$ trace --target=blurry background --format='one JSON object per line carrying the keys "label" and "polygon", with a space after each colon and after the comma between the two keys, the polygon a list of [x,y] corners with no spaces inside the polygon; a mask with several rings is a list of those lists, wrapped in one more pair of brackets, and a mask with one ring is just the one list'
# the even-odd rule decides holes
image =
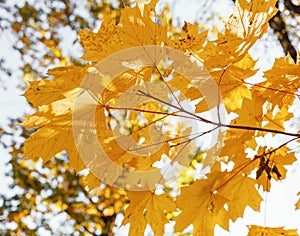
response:
{"label": "blurry background", "polygon": [[[50,68],[72,64],[85,64],[80,58],[83,52],[77,36],[80,29],[91,29],[97,32],[104,16],[108,14],[118,19],[124,5],[133,5],[136,1],[81,0],[83,1],[65,0],[36,1],[12,0],[8,1],[0,0],[0,160],[0,235],[13,235],[18,233],[29,235],[80,235],[84,233],[94,235],[108,235],[116,225],[115,234],[123,235],[126,231],[127,227],[118,227],[122,218],[122,210],[126,201],[123,191],[102,186],[98,191],[89,194],[84,186],[84,177],[78,177],[68,166],[68,157],[63,153],[43,166],[41,160],[31,161],[22,158],[22,143],[35,130],[25,130],[17,125],[25,115],[34,112],[22,96],[28,82],[48,77],[46,72]],[[290,228],[300,228],[300,215],[294,211],[294,204],[297,200],[297,193],[300,189],[300,173],[299,162],[296,162],[290,169],[286,180],[274,183],[271,192],[263,196],[265,200],[262,206],[262,213],[255,213],[247,208],[244,219],[239,219],[231,225],[231,233],[216,229],[216,235],[247,235],[246,224],[254,224],[272,226],[286,226]],[[257,67],[262,71],[271,67],[276,57],[280,57],[289,53],[295,61],[300,35],[300,12],[299,1],[281,0],[276,3],[280,11],[271,19],[269,31],[251,50],[252,57],[258,60]],[[210,29],[210,37],[214,39],[216,31],[224,29],[224,20],[232,13],[234,1],[230,0],[163,0],[158,3],[157,13],[163,12],[163,17],[170,25],[170,29],[176,32],[185,22],[199,22],[199,31]],[[299,99],[294,108],[296,117],[300,117],[299,110]],[[170,235],[173,227],[169,225],[169,231]]]}

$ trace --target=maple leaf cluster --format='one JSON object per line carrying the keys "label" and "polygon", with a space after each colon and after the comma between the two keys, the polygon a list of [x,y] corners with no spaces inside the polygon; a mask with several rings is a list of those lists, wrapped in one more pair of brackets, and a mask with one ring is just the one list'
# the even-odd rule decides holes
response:
{"label": "maple leaf cluster", "polygon": [[[142,235],[148,223],[156,235],[163,235],[165,223],[175,221],[175,231],[180,232],[193,224],[193,235],[213,235],[216,224],[229,231],[229,221],[242,217],[247,206],[259,212],[262,199],[258,190],[270,191],[272,179],[281,181],[286,175],[286,165],[290,165],[297,159],[288,144],[299,141],[300,133],[288,131],[284,124],[294,116],[289,110],[298,95],[300,65],[294,63],[290,56],[276,60],[273,67],[264,73],[262,80],[255,82],[249,79],[257,74],[256,62],[249,53],[249,49],[266,33],[269,19],[276,13],[275,0],[256,0],[252,1],[240,0],[235,2],[234,13],[228,18],[224,32],[218,32],[216,40],[208,40],[208,32],[199,32],[197,24],[185,23],[180,34],[172,34],[166,25],[160,24],[156,17],[156,0],[145,5],[141,2],[134,7],[125,7],[117,24],[110,16],[105,17],[98,32],[83,30],[78,34],[85,52],[82,58],[88,62],[85,66],[67,66],[49,70],[50,79],[31,82],[24,95],[36,110],[34,114],[27,116],[22,126],[39,129],[25,141],[24,156],[32,158],[40,157],[46,162],[66,149],[72,167],[77,173],[88,168],[89,173],[84,180],[91,191],[103,182],[123,187],[130,202],[124,213],[123,225],[130,223],[129,235]],[[143,48],[146,55],[152,57],[148,50],[150,45],[163,49],[170,48],[183,54],[195,64],[200,64],[206,69],[200,80],[187,78],[172,67],[173,60],[162,57],[146,65],[142,62],[143,53],[135,55],[119,54],[133,48]],[[211,168],[205,178],[194,177],[186,183],[180,182],[180,175],[195,165],[194,158],[201,156],[197,163]],[[267,228],[251,225],[248,235],[291,233],[287,235],[297,235],[295,230],[286,231],[281,228]],[[170,172],[160,173],[164,169],[156,166],[166,159],[180,173],[172,178]],[[179,184],[176,195],[166,187],[171,179]],[[203,138],[202,142],[210,138],[219,140],[204,148],[197,142]],[[131,172],[150,173],[151,178],[141,180],[138,175],[130,176]],[[212,97],[198,89],[198,83],[204,83],[205,88],[214,92]],[[284,137],[281,143],[270,144],[271,140],[279,136]],[[150,187],[158,183],[165,186],[160,192]],[[212,87],[202,78],[208,75],[213,83]],[[204,129],[195,133],[194,123]],[[214,111],[218,114],[209,118],[205,114]],[[222,117],[229,113],[234,114],[234,118]],[[104,154],[112,163],[103,161]],[[180,165],[185,166],[185,171],[180,171]],[[139,186],[148,187],[135,191]],[[101,145],[101,153],[96,147]],[[115,78],[108,77],[111,72]],[[118,166],[117,172],[113,165]]]}

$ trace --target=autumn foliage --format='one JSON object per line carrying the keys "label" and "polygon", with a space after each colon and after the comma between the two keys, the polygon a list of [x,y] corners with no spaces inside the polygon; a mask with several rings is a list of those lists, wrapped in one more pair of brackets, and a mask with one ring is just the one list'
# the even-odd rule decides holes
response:
{"label": "autumn foliage", "polygon": [[[259,212],[262,199],[259,190],[270,191],[272,180],[283,180],[286,176],[286,167],[296,161],[295,153],[290,144],[296,145],[300,137],[299,130],[285,126],[285,122],[293,118],[290,108],[298,95],[300,67],[289,55],[276,60],[272,68],[264,72],[263,76],[257,75],[256,62],[249,53],[250,48],[266,33],[269,21],[277,12],[275,0],[236,1],[233,14],[227,19],[225,31],[216,33],[215,40],[210,40],[207,31],[199,32],[197,24],[186,23],[180,32],[174,32],[164,20],[164,15],[156,15],[156,0],[144,5],[141,1],[134,7],[125,7],[118,22],[109,15],[105,17],[98,32],[82,29],[79,34],[81,44],[86,53],[81,58],[87,62],[84,66],[73,65],[51,69],[48,73],[51,78],[31,82],[24,96],[36,110],[34,114],[28,115],[22,125],[28,129],[37,128],[36,132],[25,141],[24,156],[31,158],[41,157],[44,162],[66,150],[70,161],[70,167],[79,173],[88,167],[90,171],[84,178],[84,183],[93,191],[108,179],[118,185],[122,179],[122,174],[111,171],[110,166],[99,163],[107,179],[100,179],[78,150],[83,142],[87,142],[89,137],[96,137],[91,143],[97,142],[112,161],[129,173],[133,171],[151,171],[158,168],[156,163],[166,161],[171,165],[174,171],[179,173],[175,179],[164,175],[165,181],[155,189],[132,191],[131,186],[125,189],[129,204],[123,199],[114,211],[120,212],[125,208],[123,224],[130,224],[129,235],[142,235],[148,223],[155,235],[163,235],[166,222],[175,221],[174,232],[183,232],[189,225],[193,224],[193,235],[213,235],[216,224],[229,231],[229,220],[235,221],[244,215],[244,211],[247,206]],[[171,62],[164,58],[149,65],[139,64],[141,58],[119,62],[128,69],[110,80],[98,70],[99,63],[119,52],[135,47],[146,47],[152,45],[171,48],[191,58],[194,64],[201,64],[214,82],[215,86],[215,97],[211,98],[197,89],[198,80],[191,81],[172,69]],[[249,226],[249,235],[297,235],[296,230],[285,230],[281,228],[270,228],[258,226]],[[80,106],[78,119],[74,121],[74,113],[79,111],[74,102],[87,93],[95,105],[94,111],[89,103]],[[91,131],[89,124],[84,123],[84,117],[95,114],[94,124]],[[84,83],[87,76],[94,76],[97,87],[91,87]],[[199,166],[208,170],[205,177],[194,174]],[[139,150],[159,145],[159,149],[152,153],[150,149],[141,156]],[[74,128],[81,127],[82,140],[74,136]],[[143,98],[134,108],[128,106],[131,100]],[[130,137],[134,144],[120,145],[126,137]],[[195,132],[189,122],[198,124],[200,131]],[[212,145],[204,145],[207,139],[216,139]],[[213,99],[215,104],[212,108],[207,99]],[[158,130],[164,139],[156,139]],[[188,145],[192,146],[187,152],[184,148]],[[154,183],[144,182],[140,185],[150,185]],[[192,104],[190,109],[185,107],[187,103]]]}

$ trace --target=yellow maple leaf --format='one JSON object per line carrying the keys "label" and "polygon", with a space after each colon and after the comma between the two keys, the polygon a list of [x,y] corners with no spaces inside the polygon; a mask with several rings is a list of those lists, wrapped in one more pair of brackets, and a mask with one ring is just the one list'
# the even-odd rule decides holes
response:
{"label": "yellow maple leaf", "polygon": [[260,147],[258,151],[258,155],[254,158],[259,160],[259,166],[257,166],[256,177],[258,180],[258,187],[262,186],[264,191],[270,191],[271,181],[270,183],[271,178],[278,180],[285,179],[287,171],[285,167],[287,165],[291,165],[296,159],[294,153],[289,151],[289,149],[285,146],[274,149],[267,150],[266,151],[264,147]]}
{"label": "yellow maple leaf", "polygon": [[166,27],[159,26],[154,22],[152,18],[152,14],[155,10],[155,7],[158,0],[155,0],[144,6],[143,16],[138,6],[133,7],[135,8],[126,7],[122,13],[118,29],[118,33],[122,39],[125,47],[129,47],[147,45],[158,45],[162,42],[167,42],[167,31]]}
{"label": "yellow maple leaf", "polygon": [[260,187],[264,190],[262,191],[270,192],[271,188],[271,183],[270,179],[266,173],[264,173],[258,178],[257,182],[259,189]]}
{"label": "yellow maple leaf", "polygon": [[246,154],[244,150],[248,147],[256,148],[256,143],[254,139],[253,140],[254,131],[246,130],[237,130],[231,129],[226,132],[226,134],[222,149],[219,156],[224,158],[221,160],[225,162],[234,161],[236,165],[237,164],[241,163],[242,159],[241,157],[245,157]]}
{"label": "yellow maple leaf", "polygon": [[[121,40],[117,34],[116,36],[116,24],[115,20],[109,17],[105,17],[97,34],[89,30],[82,30],[79,32],[80,42],[85,50],[85,54],[81,57],[85,60],[96,62],[101,60],[107,56],[119,50]],[[109,45],[115,42],[115,48]]]}
{"label": "yellow maple leaf", "polygon": [[263,106],[265,102],[265,100],[261,95],[260,97],[257,93],[253,93],[252,99],[245,98],[243,101],[242,106],[241,108],[235,111],[239,116],[239,117],[232,121],[232,124],[249,127],[256,127],[258,128],[262,126],[262,125],[264,110]]}
{"label": "yellow maple leaf", "polygon": [[[169,82],[168,80],[168,84],[174,91],[180,91],[180,93],[184,96],[183,99],[187,98],[191,100],[199,99],[199,98],[203,97],[203,96],[199,90],[190,80],[183,76],[178,73],[175,72],[174,74],[174,78],[172,78]],[[208,111],[208,106],[207,109]]]}
{"label": "yellow maple leaf", "polygon": [[261,0],[253,2],[248,2],[244,0],[235,1],[235,7],[233,12],[226,25],[225,33],[219,33],[217,41],[212,42],[208,42],[204,50],[198,52],[198,56],[204,61],[204,64],[215,80],[219,88],[222,95],[222,99],[228,111],[232,111],[241,107],[243,98],[251,99],[251,93],[244,80],[256,74],[256,70],[254,69],[255,61],[248,55],[248,51],[256,41],[259,38],[266,32],[268,25],[268,20],[276,13],[275,0],[269,1]]}
{"label": "yellow maple leaf", "polygon": [[290,149],[285,146],[275,151],[273,155],[271,155],[270,160],[270,166],[273,166],[274,169],[275,165],[280,175],[280,177],[277,173],[275,177],[274,175],[273,178],[278,179],[284,179],[286,176],[287,169],[283,166],[294,164],[293,163],[297,160],[294,153],[289,150]]}
{"label": "yellow maple leaf", "polygon": [[274,112],[274,110],[272,110],[269,112],[264,116],[264,120],[268,121],[268,123],[262,127],[273,130],[282,131],[282,132],[285,131],[284,124],[284,122],[290,120],[293,116],[294,115],[287,110],[289,109],[288,105],[286,105],[281,108],[281,109]]}
{"label": "yellow maple leaf", "polygon": [[268,227],[264,227],[253,225],[249,226],[248,225],[249,229],[248,236],[270,236],[268,235],[277,236],[283,236],[281,235],[288,236],[298,236],[297,230],[293,229],[286,230],[282,227],[272,228]]}
{"label": "yellow maple leaf", "polygon": [[40,127],[40,129],[33,135],[26,140],[24,144],[24,155],[31,158],[42,157],[45,162],[58,153],[67,150],[71,160],[71,165],[77,172],[85,168],[85,166],[79,157],[79,156],[74,144],[72,130],[72,116],[71,112],[73,109],[76,92],[75,92],[83,80],[87,68],[85,67],[67,66],[69,67],[61,67],[49,70],[49,74],[56,77],[51,80],[44,80],[32,82],[29,88],[24,95],[33,105],[39,108],[37,112],[30,116],[27,116],[23,123],[19,124],[31,128]]}
{"label": "yellow maple leaf", "polygon": [[224,204],[230,200],[217,193],[214,192],[214,187],[216,180],[222,176],[222,172],[215,172],[207,175],[208,179],[201,179],[194,182],[191,186],[183,187],[180,195],[176,200],[176,206],[183,211],[176,218],[175,231],[180,232],[182,231],[192,223],[194,227],[193,235],[213,235],[215,226],[217,224],[223,228],[228,230],[229,224],[229,217],[228,212],[224,209]]}
{"label": "yellow maple leaf", "polygon": [[261,0],[253,2],[249,2],[245,0],[236,1],[234,12],[229,18],[227,22],[226,29],[229,31],[234,32],[241,38],[245,39],[252,36],[261,37],[267,29],[268,26],[267,21],[278,11],[275,7],[276,1],[271,1]]}
{"label": "yellow maple leaf", "polygon": [[[257,183],[254,179],[244,176],[240,173],[236,172],[234,170],[228,173],[216,183],[216,188],[220,188],[218,191],[220,194],[230,200],[227,204],[228,204],[228,211],[231,219],[234,221],[239,217],[243,216],[246,206],[250,206],[253,210],[258,211],[260,210],[260,204],[263,199],[262,198],[255,187]],[[224,186],[225,186],[221,188],[218,186]]]}
{"label": "yellow maple leaf", "polygon": [[132,192],[128,191],[127,195],[130,201],[129,205],[125,211],[125,215],[122,224],[124,225],[130,223],[129,235],[143,235],[147,224],[150,225],[155,235],[164,235],[164,226],[168,221],[166,215],[168,212],[172,212],[176,210],[175,203],[169,198],[167,194],[157,195],[151,191],[142,191]]}
{"label": "yellow maple leaf", "polygon": [[275,8],[276,0],[267,1],[265,0],[261,0],[250,2],[243,0],[235,1],[234,13],[229,18],[226,23],[226,27],[224,33],[218,33],[218,39],[213,42],[208,42],[204,49],[198,54],[204,61],[206,68],[224,68],[239,61],[247,54],[249,49],[253,46],[257,39],[261,38],[263,34],[267,31],[268,26],[268,22],[278,9]]}
{"label": "yellow maple leaf", "polygon": [[208,32],[209,31],[204,31],[200,33],[199,32],[199,26],[196,22],[196,24],[193,24],[186,22],[182,28],[182,31],[180,37],[179,35],[179,39],[173,40],[169,42],[169,46],[179,50],[185,51],[187,50],[192,54],[198,51],[203,49],[203,45],[207,38]]}
{"label": "yellow maple leaf", "polygon": [[34,81],[29,83],[29,87],[24,94],[27,100],[35,107],[48,104],[52,102],[66,98],[68,92],[79,87],[85,75],[87,69],[86,67],[72,66],[68,66],[66,67],[60,67],[53,69],[49,70],[48,73],[50,76],[54,76],[55,78],[51,80],[46,80],[46,79],[38,81]]}
{"label": "yellow maple leaf", "polygon": [[[253,60],[249,54],[246,54],[237,61],[233,58],[226,62],[221,58],[217,59],[213,57],[204,57],[204,63],[205,67],[210,73],[214,79],[217,85],[222,97],[220,98],[228,111],[233,111],[241,107],[244,98],[251,99],[251,92],[244,80],[252,76],[258,72],[254,68],[256,62]],[[227,55],[223,55],[221,56],[227,58]],[[207,49],[205,50],[211,50]]]}
{"label": "yellow maple leaf", "polygon": [[[257,181],[244,175],[241,168],[236,168],[229,172],[220,172],[220,163],[217,162],[212,169],[210,174],[207,175],[207,179],[198,180],[190,186],[182,188],[181,195],[175,200],[178,208],[182,209],[182,213],[176,218],[175,230],[182,231],[190,224],[194,224],[194,235],[213,235],[214,226],[217,224],[226,229],[228,226],[228,220],[231,219],[234,221],[239,217],[243,216],[246,205],[257,211],[259,211],[262,198],[255,187]],[[225,204],[227,205],[228,209],[224,209]],[[185,201],[188,197],[189,201]]]}
{"label": "yellow maple leaf", "polygon": [[154,22],[152,17],[157,1],[155,0],[146,5],[143,5],[142,13],[138,4],[134,7],[125,7],[122,13],[120,20],[116,26],[116,21],[109,17],[105,17],[98,32],[94,33],[88,30],[84,30],[80,31],[80,37],[82,45],[86,51],[83,57],[83,59],[95,62],[99,61],[112,54],[119,51],[136,46],[151,45],[159,45],[163,42],[167,42],[167,28],[160,25],[158,25]]}
{"label": "yellow maple leaf", "polygon": [[[275,6],[277,0],[269,0],[271,1],[261,0],[253,1],[249,2],[245,0],[239,0],[235,2],[235,6],[233,14],[231,15],[226,23],[226,29],[224,34],[226,39],[227,34],[235,34],[237,37],[237,39],[233,39],[232,43],[236,43],[235,51],[239,53],[239,56],[248,51],[251,46],[255,43],[257,39],[261,38],[267,30],[268,26],[268,21],[276,14],[277,10]],[[229,46],[230,44],[226,45]],[[237,42],[233,41],[239,41]]]}
{"label": "yellow maple leaf", "polygon": [[272,68],[264,73],[265,81],[255,86],[255,89],[259,90],[264,98],[265,98],[271,103],[275,106],[278,106],[280,110],[284,106],[288,106],[292,105],[292,104],[295,99],[295,95],[299,95],[299,93],[297,92],[300,85],[299,81],[299,76],[300,64],[295,64],[293,60],[290,55],[283,58],[276,59],[274,64]]}
{"label": "yellow maple leaf", "polygon": [[204,50],[200,56],[205,61],[210,60],[206,63],[211,65],[215,68],[224,68],[229,65],[238,61],[240,61],[257,40],[259,38],[267,31],[268,23],[269,19],[276,13],[277,9],[275,8],[276,0],[267,1],[265,0],[261,0],[250,2],[243,0],[235,1],[234,13],[229,18],[226,23],[226,28],[224,33],[218,33],[218,39],[214,42],[208,43]]}

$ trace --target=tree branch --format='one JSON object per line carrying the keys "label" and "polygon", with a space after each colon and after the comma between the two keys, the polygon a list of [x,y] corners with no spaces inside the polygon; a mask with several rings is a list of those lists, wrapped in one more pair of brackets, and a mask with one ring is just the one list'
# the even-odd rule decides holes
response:
{"label": "tree branch", "polygon": [[[281,11],[279,9],[276,14],[269,20],[269,24],[272,29],[273,29],[275,34],[276,34],[281,45],[286,55],[289,54],[290,54],[296,64],[297,58],[297,52],[291,42],[289,38],[288,31],[287,33],[286,25],[281,15]],[[276,6],[278,9],[278,2],[277,0]]]}
{"label": "tree branch", "polygon": [[155,100],[178,110],[179,111],[192,116],[199,120],[199,121],[210,124],[215,125],[218,127],[230,128],[234,129],[254,131],[268,132],[278,134],[286,135],[288,136],[300,138],[300,133],[293,133],[270,129],[258,127],[245,126],[239,125],[235,125],[225,124],[219,121],[220,122],[217,122],[207,119],[188,111],[169,103],[169,102],[164,101],[140,90],[137,91],[141,93],[141,94],[149,98],[151,98]]}

